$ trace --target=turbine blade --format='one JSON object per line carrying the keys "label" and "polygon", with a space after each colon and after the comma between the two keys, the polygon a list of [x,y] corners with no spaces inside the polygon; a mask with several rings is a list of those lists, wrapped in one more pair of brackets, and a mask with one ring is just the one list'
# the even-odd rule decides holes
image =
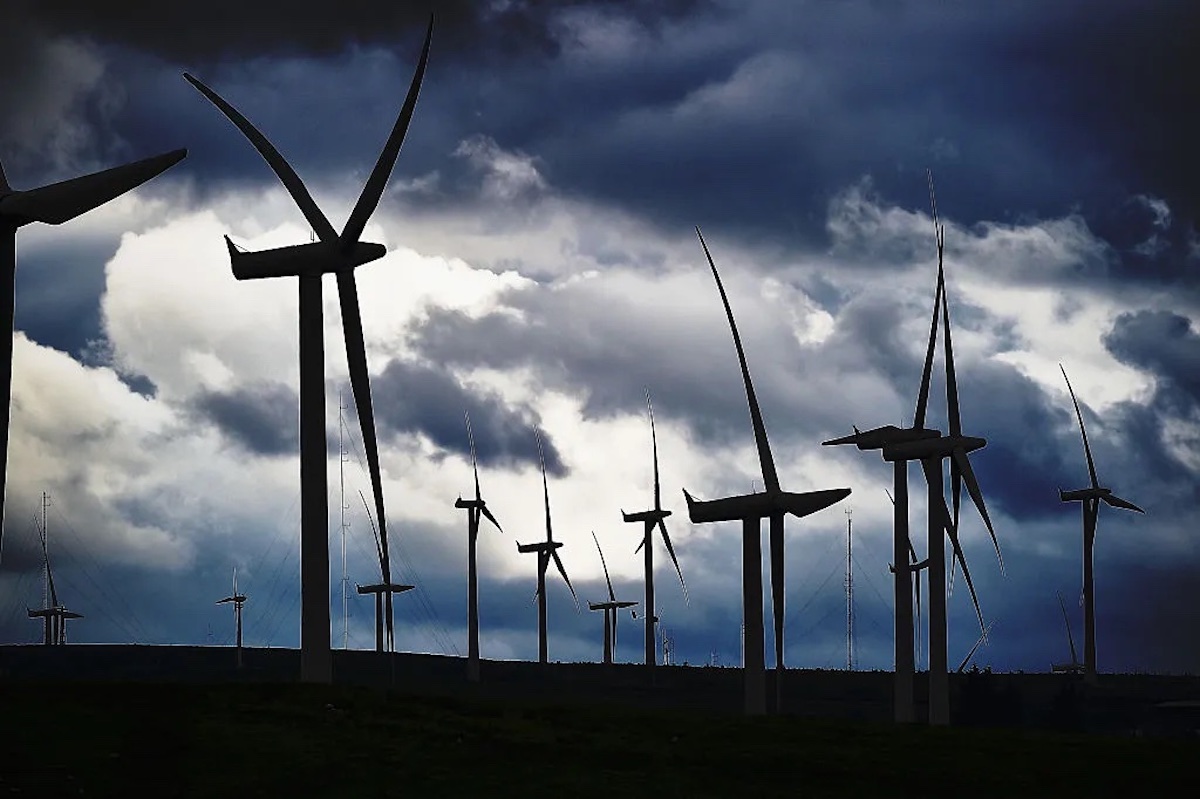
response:
{"label": "turbine blade", "polygon": [[[976,610],[981,630],[985,630],[985,623],[965,558],[959,543],[957,532],[953,527],[951,518],[943,497],[939,495],[929,511],[938,515],[942,525],[951,543],[954,556],[958,561],[962,569],[964,578]],[[932,486],[937,482],[938,472],[936,465],[926,459],[922,464],[928,484]],[[938,587],[931,585],[930,590],[939,590]]]}
{"label": "turbine blade", "polygon": [[12,193],[5,198],[3,216],[16,219],[20,225],[33,220],[57,226],[110,201],[152,179],[183,159],[187,153],[187,149],[178,149],[170,152],[27,191]]}
{"label": "turbine blade", "polygon": [[414,111],[427,63],[433,25],[433,15],[431,14],[419,61],[403,106],[386,143],[351,213],[340,238],[342,249],[347,250],[358,241],[369,218],[377,207],[400,150]]}
{"label": "turbine blade", "polygon": [[471,423],[468,410],[464,412],[466,426],[469,440],[472,465],[474,474],[476,497],[477,502],[481,502],[481,496],[480,485],[478,476],[476,450]]}
{"label": "turbine blade", "polygon": [[337,272],[337,281],[350,382],[360,425],[373,496],[380,542],[381,568],[384,584],[391,584],[389,547],[381,479],[377,438],[366,358],[364,339],[354,271]]}
{"label": "turbine blade", "polygon": [[765,486],[768,492],[778,492],[780,488],[775,466],[771,453],[760,408],[753,387],[740,338],[736,326],[731,308],[717,270],[698,226],[696,230],[708,261],[722,300],[730,326],[740,364],[746,391],[753,429]]}
{"label": "turbine blade", "polygon": [[1068,634],[1069,643],[1073,665],[1077,662],[1077,654],[1074,646],[1072,633],[1067,612],[1065,608],[1065,603],[1060,592],[1058,592],[1058,597],[1064,620]]}
{"label": "turbine blade", "polygon": [[970,650],[958,668],[956,673],[962,673],[966,666],[972,658],[980,645],[986,641],[988,631],[990,630],[991,625],[988,626],[983,633]]}
{"label": "turbine blade", "polygon": [[1145,514],[1144,510],[1130,502],[1114,495],[1109,494],[1099,497],[1107,504],[1112,507],[1123,508]]}
{"label": "turbine blade", "polygon": [[479,509],[483,516],[487,518],[496,527],[498,531],[503,532],[502,528],[490,510],[485,506],[481,506]]}
{"label": "turbine blade", "polygon": [[633,553],[636,554],[640,551],[645,544],[648,536],[644,536],[643,538]]}
{"label": "turbine blade", "polygon": [[612,603],[616,601],[613,587],[609,575],[603,554],[594,531],[592,531],[593,538],[596,544],[600,557],[604,571],[609,595],[609,599]]}
{"label": "turbine blade", "polygon": [[384,556],[379,534],[374,522],[371,512],[364,495],[360,489],[359,491],[360,499],[362,502],[371,528],[373,533],[377,551],[377,556],[379,560],[381,568],[381,577],[383,577],[383,570]]}
{"label": "turbine blade", "polygon": [[654,476],[654,510],[661,510],[661,491],[655,425],[652,405],[650,393],[647,386],[645,393],[652,434],[652,444]]}
{"label": "turbine blade", "polygon": [[891,493],[891,492],[886,489],[885,488],[885,493],[886,493],[893,506],[895,505],[895,500]]}
{"label": "turbine blade", "polygon": [[991,521],[987,511],[983,496],[972,468],[969,458],[964,450],[957,447],[953,452],[953,458],[958,464],[966,483],[968,491],[984,522],[992,539],[997,556],[1001,573],[1005,573],[1004,563],[1000,547]]}
{"label": "turbine blade", "polygon": [[939,244],[939,274],[938,278],[941,292],[943,332],[945,339],[944,344],[949,436],[961,436],[961,421],[955,367],[953,357],[951,329],[948,308],[948,293],[945,287],[943,266],[942,265]]}
{"label": "turbine blade", "polygon": [[535,429],[536,435],[544,487],[545,513],[546,529],[547,541],[552,541],[552,537],[551,520],[548,493],[548,487],[543,450],[542,446],[540,429]]}
{"label": "turbine blade", "polygon": [[556,550],[552,550],[551,554],[554,562],[559,572],[563,578],[572,595],[575,605],[577,611],[578,609],[578,600],[574,589],[568,577],[564,566]]}
{"label": "turbine blade", "polygon": [[1079,404],[1070,383],[1062,364],[1060,362],[1060,369],[1068,386],[1077,415],[1079,423],[1085,451],[1090,477],[1092,484],[1091,488],[1099,488],[1099,485],[1092,455],[1087,437],[1085,428]]}
{"label": "turbine blade", "polygon": [[939,277],[935,294],[929,338],[917,403],[913,427],[918,429],[924,428],[936,340],[937,328],[941,306],[941,296],[943,288],[942,273],[939,267]]}
{"label": "turbine blade", "polygon": [[301,179],[270,142],[237,110],[204,84],[188,73],[184,73],[184,78],[221,111],[249,140],[279,178],[301,211],[309,225],[322,242],[336,241],[337,235],[331,224],[317,206]]}
{"label": "turbine blade", "polygon": [[686,584],[684,580],[678,560],[671,541],[667,532],[664,521],[660,517],[658,524],[660,530],[669,555],[677,571],[685,597],[685,604],[690,605],[690,600]]}
{"label": "turbine blade", "polygon": [[908,536],[908,546],[912,562],[912,563],[916,564],[919,560],[915,548],[913,544],[911,536]]}

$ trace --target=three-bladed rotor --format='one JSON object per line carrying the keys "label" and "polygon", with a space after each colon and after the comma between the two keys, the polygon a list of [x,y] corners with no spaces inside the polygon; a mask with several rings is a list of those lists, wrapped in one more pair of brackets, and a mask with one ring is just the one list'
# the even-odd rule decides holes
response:
{"label": "three-bladed rotor", "polygon": [[[381,258],[387,250],[382,245],[359,242],[366,224],[379,202],[393,168],[412,117],[427,64],[433,25],[431,14],[418,65],[404,103],[384,147],[340,235],[317,206],[298,175],[260,131],[226,101],[189,73],[183,76],[212,103],[247,137],[284,185],[320,241],[253,253],[239,251],[226,236],[234,276],[239,280],[289,276],[309,277],[333,271],[337,278],[350,380],[364,441],[381,543],[381,567],[385,584],[391,584],[389,549],[376,434],[354,267]],[[387,602],[387,632],[389,644],[393,638],[392,605]]]}

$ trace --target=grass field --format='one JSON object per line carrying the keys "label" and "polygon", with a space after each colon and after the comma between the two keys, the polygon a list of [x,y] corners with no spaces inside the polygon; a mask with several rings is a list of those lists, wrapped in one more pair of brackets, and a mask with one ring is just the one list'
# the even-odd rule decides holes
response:
{"label": "grass field", "polygon": [[934,729],[780,718],[749,719],[710,714],[405,697],[379,689],[289,684],[192,685],[121,683],[0,684],[0,796],[148,796],[439,797],[480,796],[829,797],[956,796],[1054,797],[1112,795],[1169,796],[1195,781],[1200,748],[1193,742],[970,729]]}

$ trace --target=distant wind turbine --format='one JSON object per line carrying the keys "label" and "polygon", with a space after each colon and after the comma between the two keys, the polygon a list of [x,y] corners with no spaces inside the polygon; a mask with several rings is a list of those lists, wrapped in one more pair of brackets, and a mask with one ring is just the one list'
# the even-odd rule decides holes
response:
{"label": "distant wind turbine", "polygon": [[218,600],[216,604],[233,603],[236,629],[236,659],[238,669],[242,668],[243,663],[242,646],[242,632],[243,626],[242,622],[243,606],[248,597],[238,593],[237,584],[237,571],[235,566],[233,570],[233,590],[231,596]]}
{"label": "distant wind turbine", "polygon": [[1059,673],[1080,674],[1084,672],[1084,668],[1083,664],[1079,662],[1074,644],[1070,623],[1061,592],[1058,592],[1058,599],[1066,628],[1071,656],[1071,661],[1067,664],[1052,664],[1051,669],[1052,673]]}
{"label": "distant wind turbine", "polygon": [[518,552],[523,553],[537,552],[538,558],[538,583],[535,597],[538,609],[539,662],[544,664],[548,662],[547,625],[545,578],[549,563],[553,561],[571,593],[578,612],[578,599],[557,551],[564,543],[554,541],[552,537],[552,527],[544,456],[541,439],[540,429],[536,434],[544,486],[546,537],[545,541],[526,545],[518,543]]}
{"label": "distant wind turbine", "polygon": [[[629,514],[622,511],[623,520],[627,523],[643,523],[642,540],[635,552],[644,548],[645,608],[655,608],[653,561],[653,534],[656,528],[661,532],[663,542],[675,567],[684,592],[685,602],[690,602],[685,581],[670,538],[663,520],[673,512],[662,508],[656,433],[650,391],[646,389],[646,401],[652,436],[652,451],[654,475],[654,507],[650,510]],[[652,670],[656,663],[655,627],[657,620],[653,613],[647,613],[644,620],[645,665]]]}
{"label": "distant wind turbine", "polygon": [[632,601],[617,601],[602,551],[593,530],[592,534],[598,550],[605,576],[609,598],[606,602],[595,603],[589,602],[589,611],[604,611],[604,632],[603,663],[612,664],[615,658],[618,610],[635,606],[639,603]]}
{"label": "distant wind turbine", "polygon": [[[239,280],[285,277],[299,277],[301,521],[301,681],[329,683],[332,675],[332,651],[330,646],[328,514],[326,467],[322,275],[336,273],[351,385],[363,437],[382,544],[384,585],[391,585],[388,540],[378,450],[354,268],[378,259],[386,253],[384,245],[360,242],[363,230],[379,202],[397,158],[414,111],[428,58],[433,22],[431,14],[418,65],[403,106],[386,143],[340,235],[317,206],[298,175],[273,146],[242,114],[192,75],[183,76],[246,136],[280,179],[314,231],[317,241],[252,253],[242,252],[225,236],[234,277]],[[393,640],[393,616],[390,590],[386,607],[387,638],[390,650]]]}
{"label": "distant wind turbine", "polygon": [[1080,408],[1064,368],[1059,364],[1068,387],[1078,419],[1088,467],[1091,487],[1072,491],[1059,491],[1061,502],[1080,502],[1082,506],[1083,524],[1083,581],[1085,628],[1084,653],[1084,677],[1090,682],[1096,681],[1095,608],[1093,573],[1093,552],[1100,500],[1112,507],[1125,509],[1144,514],[1144,510],[1130,502],[1114,495],[1111,489],[1100,487]]}
{"label": "distant wind turbine", "polygon": [[478,473],[475,443],[468,411],[465,420],[469,441],[474,478],[475,496],[474,500],[464,500],[459,496],[454,507],[468,510],[468,678],[472,683],[480,680],[479,628],[477,572],[477,541],[481,517],[485,517],[502,533],[502,528],[482,498]]}

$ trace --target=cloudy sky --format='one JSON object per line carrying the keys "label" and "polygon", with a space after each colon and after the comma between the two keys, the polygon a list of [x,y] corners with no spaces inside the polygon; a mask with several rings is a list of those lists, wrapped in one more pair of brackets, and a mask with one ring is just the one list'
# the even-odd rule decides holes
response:
{"label": "cloudy sky", "polygon": [[[1095,557],[1101,670],[1199,670],[1200,521],[1200,194],[1194,12],[1186,2],[1022,2],[949,8],[937,3],[661,0],[642,2],[439,2],[428,70],[407,141],[365,237],[389,252],[357,272],[397,571],[421,590],[396,599],[401,650],[465,653],[466,517],[452,502],[472,487],[463,412],[473,419],[485,495],[506,530],[479,537],[484,657],[536,658],[535,560],[515,548],[544,535],[534,427],[546,434],[555,536],[581,601],[602,599],[603,577],[590,532],[600,539],[620,598],[641,599],[640,531],[620,518],[651,503],[650,435],[642,392],[654,394],[667,521],[691,592],[688,605],[660,542],[656,548],[658,607],[679,661],[739,663],[740,525],[689,525],[681,488],[707,499],[762,487],[732,339],[693,227],[701,226],[731,297],[785,490],[853,489],[841,504],[788,526],[787,664],[804,668],[845,666],[845,510],[852,510],[859,667],[891,667],[890,468],[877,454],[819,445],[858,427],[911,423],[937,269],[925,169],[936,177],[964,430],[990,442],[972,457],[1005,555],[1002,575],[985,528],[966,497],[961,537],[992,635],[977,662],[999,669],[1043,670],[1070,657],[1056,593],[1063,595],[1081,646],[1081,512],[1056,494],[1088,482],[1080,435],[1058,364],[1063,363],[1079,396],[1102,483],[1147,510],[1145,516],[1102,507]],[[394,121],[411,79],[429,9],[418,3],[211,2],[182,11],[137,1],[103,13],[90,1],[18,2],[0,32],[0,156],[13,187],[28,188],[183,146],[188,159],[135,192],[62,226],[20,229],[7,504],[0,576],[0,641],[34,642],[41,630],[24,615],[42,596],[36,522],[43,490],[60,599],[87,617],[69,629],[74,642],[224,643],[232,638],[232,612],[216,605],[237,565],[249,645],[298,644],[297,298],[294,280],[235,282],[221,235],[252,251],[308,241],[305,220],[250,143],[181,77],[189,70],[246,114],[292,163],[339,230]],[[335,283],[324,290],[334,643],[343,645],[337,401],[347,374]],[[356,419],[349,414],[345,473],[350,587],[379,578],[359,491],[369,491]],[[551,659],[600,660],[601,621],[550,578]],[[950,662],[955,666],[979,635],[960,576],[950,597]],[[349,646],[371,647],[371,604],[351,596]],[[640,624],[622,616],[618,659],[640,659]],[[945,430],[945,396],[938,354],[929,423]],[[912,527],[924,531],[923,480],[914,466]]]}

